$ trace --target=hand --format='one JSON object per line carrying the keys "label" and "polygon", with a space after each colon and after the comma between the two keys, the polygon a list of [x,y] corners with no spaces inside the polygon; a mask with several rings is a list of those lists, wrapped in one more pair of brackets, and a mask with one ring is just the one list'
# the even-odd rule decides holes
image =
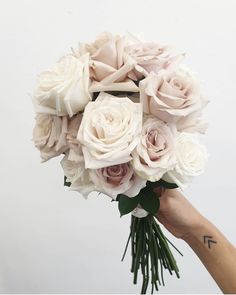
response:
{"label": "hand", "polygon": [[157,189],[155,192],[159,196],[160,200],[160,208],[156,217],[172,234],[178,238],[182,238],[183,239],[194,231],[194,230],[199,228],[204,223],[205,219],[190,203],[177,189],[165,189],[161,191]]}
{"label": "hand", "polygon": [[[236,294],[236,249],[213,224],[200,214],[178,190],[174,189],[168,190],[161,190],[154,190],[160,199],[160,208],[156,217],[170,232],[178,238],[185,240],[201,260],[224,294]],[[205,236],[209,237],[214,243],[210,245],[204,239]]]}

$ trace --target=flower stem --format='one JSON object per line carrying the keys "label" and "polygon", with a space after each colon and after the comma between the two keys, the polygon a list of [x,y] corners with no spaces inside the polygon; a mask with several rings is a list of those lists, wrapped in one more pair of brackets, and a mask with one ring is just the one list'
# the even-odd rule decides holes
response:
{"label": "flower stem", "polygon": [[173,271],[179,279],[179,270],[175,259],[168,245],[169,243],[178,253],[182,255],[182,253],[166,238],[156,220],[151,214],[146,217],[144,218],[139,218],[132,216],[131,220],[130,233],[126,244],[124,253],[122,257],[122,262],[126,254],[129,243],[131,240],[131,252],[132,258],[131,271],[133,274],[133,283],[137,284],[138,273],[141,265],[141,272],[143,279],[141,291],[141,294],[146,294],[150,280],[149,274],[151,274],[151,294],[154,290],[158,291],[158,286],[164,285],[164,276],[163,269],[167,269],[171,275]]}

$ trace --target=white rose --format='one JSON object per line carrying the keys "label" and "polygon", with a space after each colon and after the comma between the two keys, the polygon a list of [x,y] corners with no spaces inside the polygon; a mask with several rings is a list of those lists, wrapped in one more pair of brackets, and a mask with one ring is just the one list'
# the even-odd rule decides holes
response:
{"label": "white rose", "polygon": [[163,175],[166,172],[170,169],[175,166],[175,158],[174,154],[176,129],[175,129],[174,125],[169,125],[163,122],[152,116],[149,116],[145,121],[143,125],[142,131],[142,135],[136,148],[132,153],[133,159],[132,163],[135,171],[143,178],[152,181],[158,181]]}
{"label": "white rose", "polygon": [[90,83],[89,72],[89,54],[86,54],[78,58],[71,55],[67,55],[61,58],[56,64],[56,65],[44,72],[39,77],[39,85],[34,95],[33,101],[35,106],[36,112],[53,114],[59,116],[67,115],[71,116],[83,110],[86,105],[91,99],[90,93],[88,91]]}
{"label": "white rose", "polygon": [[141,179],[138,175],[136,175],[129,161],[128,163],[125,163],[98,169],[91,169],[90,172],[91,178],[96,186],[96,190],[104,193],[111,197],[115,200],[118,194],[124,194],[130,197],[135,197],[146,184],[146,180]]}
{"label": "white rose", "polygon": [[177,145],[175,150],[175,154],[177,163],[174,169],[167,172],[162,178],[164,180],[171,183],[175,183],[182,189],[184,188],[192,181],[193,177],[197,176],[203,173],[208,156],[205,146],[201,144],[195,134],[181,132],[177,139]]}
{"label": "white rose", "polygon": [[77,162],[68,160],[68,154],[66,154],[61,161],[61,165],[64,171],[64,175],[66,176],[68,182],[72,183],[71,184],[70,188],[71,190],[80,192],[84,197],[87,197],[89,193],[95,190],[95,187],[90,177],[90,172],[87,168],[86,170],[83,161]]}
{"label": "white rose", "polygon": [[138,218],[143,218],[147,216],[148,216],[149,213],[145,210],[139,206],[135,208],[131,213],[132,215]]}
{"label": "white rose", "polygon": [[97,169],[113,165],[125,163],[131,161],[131,153],[138,143],[142,128],[142,107],[140,103],[135,103],[126,97],[116,97],[102,92],[94,102],[89,102],[85,109],[77,138],[81,143],[85,161],[85,168]]}
{"label": "white rose", "polygon": [[35,119],[36,121],[33,131],[33,140],[35,144],[36,148],[38,148],[40,152],[42,160],[46,161],[53,157],[57,156],[68,150],[68,147],[66,138],[68,121],[66,116],[62,117],[58,117],[53,115],[43,114],[37,114]]}

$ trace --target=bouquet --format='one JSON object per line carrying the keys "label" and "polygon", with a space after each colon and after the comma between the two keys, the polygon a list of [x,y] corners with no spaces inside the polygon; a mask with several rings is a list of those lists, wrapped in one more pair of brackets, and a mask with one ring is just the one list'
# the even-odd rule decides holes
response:
{"label": "bouquet", "polygon": [[56,156],[63,155],[61,163],[64,173],[64,185],[86,197],[94,190],[110,197],[112,201],[117,201],[120,216],[131,213],[131,221],[130,232],[124,255],[130,242],[131,246],[133,282],[136,283],[140,271],[143,279],[141,293],[145,294],[150,283],[151,293],[164,283],[163,273],[165,269],[179,277],[179,270],[171,250],[172,244],[165,236],[155,218],[160,205],[156,190],[179,188],[184,189],[194,177],[202,173],[207,159],[206,149],[199,141],[198,134],[205,132],[207,126],[202,117],[202,111],[208,102],[202,92],[197,76],[183,64],[185,54],[177,52],[173,47],[154,43],[143,42],[133,36],[115,36],[109,33],[103,33],[93,43],[81,44],[63,57],[52,67],[40,74],[38,86],[33,97],[33,101],[36,113],[36,121],[33,133],[33,141],[40,152],[43,163]]}

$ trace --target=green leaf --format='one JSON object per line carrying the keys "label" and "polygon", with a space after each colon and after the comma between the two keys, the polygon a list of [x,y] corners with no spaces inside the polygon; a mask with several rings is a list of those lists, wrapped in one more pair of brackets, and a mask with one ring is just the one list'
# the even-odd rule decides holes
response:
{"label": "green leaf", "polygon": [[147,181],[147,186],[153,189],[160,187],[166,188],[169,189],[173,189],[178,188],[178,185],[174,184],[176,183],[171,183],[167,182],[162,179],[158,180],[160,181],[153,182]]}
{"label": "green leaf", "polygon": [[140,195],[140,200],[139,202],[143,209],[144,209],[151,214],[154,215],[157,213],[160,205],[160,202],[158,197],[153,191],[150,187],[145,187],[145,188],[141,190]]}
{"label": "green leaf", "polygon": [[161,186],[160,181],[150,182],[152,181],[147,181],[146,184],[147,187],[154,189]]}
{"label": "green leaf", "polygon": [[120,194],[118,200],[118,206],[120,213],[121,216],[125,215],[129,213],[134,210],[137,206],[138,205],[140,196],[138,195],[135,197],[129,198],[131,197],[125,196],[127,195]]}
{"label": "green leaf", "polygon": [[165,181],[161,179],[160,181],[159,181],[161,186],[168,189],[174,189],[178,188],[178,185],[174,183],[170,183]]}
{"label": "green leaf", "polygon": [[68,177],[64,176],[64,186],[66,186],[70,187],[71,186],[71,182],[67,182],[67,178]]}

